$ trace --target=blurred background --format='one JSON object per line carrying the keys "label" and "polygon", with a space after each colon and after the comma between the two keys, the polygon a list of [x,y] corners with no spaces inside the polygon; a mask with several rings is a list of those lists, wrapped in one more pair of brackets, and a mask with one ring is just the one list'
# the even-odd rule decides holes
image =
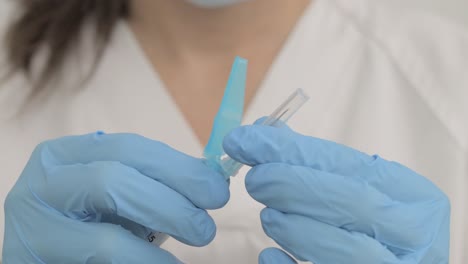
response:
{"label": "blurred background", "polygon": [[[452,20],[463,25],[468,29],[468,0],[373,0],[376,1],[385,1],[391,3],[389,4],[400,6],[405,8],[420,9],[426,10],[432,13],[450,18]],[[0,16],[5,15],[6,10],[5,5],[10,4],[7,2],[13,2],[16,0],[0,0]]]}
{"label": "blurred background", "polygon": [[377,0],[380,1],[385,1],[395,5],[401,6],[406,8],[410,8],[423,9],[435,14],[447,17],[454,21],[463,25],[468,29],[468,0]]}

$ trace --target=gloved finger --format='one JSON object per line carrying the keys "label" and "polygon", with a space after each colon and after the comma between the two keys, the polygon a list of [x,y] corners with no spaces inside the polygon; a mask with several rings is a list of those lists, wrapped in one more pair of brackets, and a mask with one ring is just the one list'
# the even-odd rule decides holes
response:
{"label": "gloved finger", "polygon": [[216,227],[213,220],[206,211],[195,206],[185,197],[163,184],[159,182],[142,175],[134,169],[116,162],[94,162],[84,165],[56,166],[46,171],[46,179],[39,184],[31,184],[31,189],[39,199],[68,217],[88,222],[93,216],[101,214],[116,214],[148,228],[168,234],[184,243],[195,246],[203,246],[207,244],[215,237]]}
{"label": "gloved finger", "polygon": [[[5,206],[6,214],[6,224],[14,227],[5,230],[5,243],[3,259],[4,263],[68,263],[72,264],[91,263],[180,263],[176,258],[166,251],[158,248],[133,235],[128,231],[117,225],[82,222],[68,218],[41,203],[29,203],[18,206],[20,201],[24,200],[26,196],[35,195],[17,190],[9,193]],[[24,210],[28,210],[28,218],[32,221],[24,221]]]}
{"label": "gloved finger", "polygon": [[[128,219],[115,214],[101,214],[103,215],[97,217],[95,222],[107,223],[111,224],[118,225],[131,232],[136,236],[147,240],[149,234],[154,231],[138,223],[132,221]],[[91,223],[93,220],[90,219]]]}
{"label": "gloved finger", "polygon": [[283,251],[279,249],[275,248],[267,248],[262,251],[259,256],[259,264],[296,264],[297,262],[286,253]]}
{"label": "gloved finger", "polygon": [[297,133],[287,127],[280,128],[260,125],[250,125],[237,128],[230,132],[225,138],[223,144],[224,149],[229,156],[247,165],[254,166],[259,164],[279,162],[294,165],[298,165],[307,166],[327,171],[342,171],[346,172],[351,168],[365,164],[373,161],[373,158],[363,153],[336,143],[316,138],[304,136]]}
{"label": "gloved finger", "polygon": [[273,209],[266,208],[261,213],[262,226],[266,234],[276,242],[284,249],[301,261],[310,261],[316,264],[341,263],[375,263],[402,264],[402,262],[384,246],[377,241],[366,235],[360,233],[347,231],[304,216],[289,214],[285,214]]}
{"label": "gloved finger", "polygon": [[[363,233],[390,247],[394,252],[407,253],[430,244],[437,232],[427,232],[427,230],[436,230],[432,221],[427,221],[427,219],[438,217],[442,219],[448,216],[445,210],[434,210],[434,206],[441,206],[433,200],[424,203],[410,204],[402,203],[393,199],[382,193],[359,178],[352,178],[316,170],[306,167],[275,163],[256,166],[248,173],[245,180],[247,190],[253,198],[271,208],[284,212],[306,216],[321,222],[350,231]],[[393,250],[393,245],[399,246]]]}
{"label": "gloved finger", "polygon": [[[87,252],[91,249],[95,250],[96,254],[82,263],[98,264],[103,263],[161,263],[176,264],[183,263],[169,252],[140,239],[121,227],[113,225],[97,224],[90,224],[94,226],[89,228],[88,235],[93,237],[94,243],[90,243],[83,251]],[[49,262],[53,264],[58,262]]]}
{"label": "gloved finger", "polygon": [[35,241],[40,242],[40,245],[31,245],[32,251],[45,263],[87,263],[91,264],[112,263],[153,263],[176,264],[183,263],[170,253],[163,249],[157,247],[135,236],[128,231],[117,225],[101,223],[94,223],[80,222],[70,219],[54,219],[49,216],[47,221],[56,224],[48,229],[39,231],[43,233],[41,239]]}
{"label": "gloved finger", "polygon": [[224,176],[204,164],[201,159],[197,159],[177,151],[162,143],[133,134],[104,134],[99,132],[82,136],[73,136],[60,138],[42,143],[36,150],[41,157],[44,167],[51,167],[59,165],[69,165],[79,163],[85,164],[96,161],[116,161],[134,168],[144,175],[152,178],[166,185],[184,195],[200,208],[209,209],[216,209],[225,205],[229,198],[229,187]]}
{"label": "gloved finger", "polygon": [[257,125],[263,125],[268,118],[268,116],[264,116],[264,117],[259,118],[252,124]]}
{"label": "gloved finger", "polygon": [[267,163],[283,163],[309,167],[319,170],[352,177],[359,177],[364,179],[371,185],[395,199],[406,201],[413,200],[423,200],[432,199],[437,193],[443,196],[442,192],[428,180],[400,164],[386,161],[377,156],[370,156],[359,151],[334,142],[298,134],[287,127],[278,128],[258,125],[246,126],[235,129],[225,137],[223,144],[225,152],[234,159],[242,163],[252,166]]}

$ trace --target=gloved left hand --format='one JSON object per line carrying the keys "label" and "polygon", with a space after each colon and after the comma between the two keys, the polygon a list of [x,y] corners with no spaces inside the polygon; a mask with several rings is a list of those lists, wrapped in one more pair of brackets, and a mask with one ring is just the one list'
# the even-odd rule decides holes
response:
{"label": "gloved left hand", "polygon": [[[339,144],[298,134],[287,127],[278,128],[258,125],[237,128],[224,139],[224,148],[227,154],[236,160],[253,167],[245,178],[247,190],[253,198],[266,206],[261,215],[262,226],[267,235],[273,239],[285,250],[299,260],[312,262],[316,264],[341,264],[385,263],[392,264],[415,263],[425,264],[448,263],[449,249],[449,223],[450,207],[448,197],[428,180],[409,169],[395,162],[389,162],[377,156],[371,156]],[[259,258],[260,263],[296,263],[282,250],[270,248],[262,252]]]}
{"label": "gloved left hand", "polygon": [[213,240],[216,233],[216,225],[206,210],[224,207],[229,198],[229,186],[224,176],[207,166],[203,160],[186,155],[161,142],[152,140],[135,134],[106,134],[99,132],[86,135],[64,137],[43,142],[37,146],[21,175],[7,197],[5,203],[5,236],[3,246],[3,264],[30,263],[65,263],[70,264],[137,263],[181,263],[175,255],[148,242],[161,242],[162,234],[152,235],[151,230],[169,235],[181,242],[193,246],[205,246]]}

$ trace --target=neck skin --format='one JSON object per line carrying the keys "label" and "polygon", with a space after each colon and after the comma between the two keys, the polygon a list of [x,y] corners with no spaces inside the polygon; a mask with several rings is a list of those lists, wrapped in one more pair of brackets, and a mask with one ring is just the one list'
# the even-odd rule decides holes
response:
{"label": "neck skin", "polygon": [[200,8],[181,0],[132,0],[132,12],[129,21],[130,26],[141,46],[176,103],[189,122],[202,143],[207,141],[211,127],[211,122],[219,105],[234,56],[239,55],[250,60],[246,93],[246,105],[248,105],[294,26],[311,0],[252,0],[221,8],[211,9]]}
{"label": "neck skin", "polygon": [[165,54],[182,60],[184,56],[191,57],[195,55],[204,57],[216,55],[231,56],[249,49],[251,45],[282,43],[305,8],[311,0],[296,0],[292,1],[276,0],[252,0],[223,8],[211,9],[200,8],[190,4],[183,0],[133,0],[131,22],[132,28],[138,33],[145,33],[147,39],[154,41],[160,48],[164,48]]}

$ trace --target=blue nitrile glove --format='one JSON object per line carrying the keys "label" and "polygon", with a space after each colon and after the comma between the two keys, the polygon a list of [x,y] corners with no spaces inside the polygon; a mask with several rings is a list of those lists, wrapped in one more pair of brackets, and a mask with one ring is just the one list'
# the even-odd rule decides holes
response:
{"label": "blue nitrile glove", "polygon": [[163,232],[186,244],[200,247],[207,244],[215,237],[216,225],[205,209],[221,208],[229,199],[229,187],[224,177],[205,165],[202,160],[185,155],[164,144],[133,134],[104,134],[100,132],[83,136],[66,137],[42,143],[35,150],[22,174],[6,199],[5,206],[6,223],[3,256],[4,264],[33,263],[180,263],[172,254],[146,241],[144,236],[149,229]]}
{"label": "blue nitrile glove", "polygon": [[[370,156],[340,144],[298,134],[287,127],[278,128],[256,125],[235,129],[224,139],[224,148],[227,154],[236,160],[253,167],[245,178],[247,190],[253,198],[266,206],[261,215],[262,226],[267,235],[273,239],[285,250],[299,260],[312,262],[316,264],[366,264],[370,263],[401,264],[405,263],[431,264],[448,263],[449,249],[449,223],[450,207],[448,197],[428,180],[398,163],[387,161],[377,156]],[[295,263],[294,260],[278,249],[266,249],[259,257],[260,263]]]}

